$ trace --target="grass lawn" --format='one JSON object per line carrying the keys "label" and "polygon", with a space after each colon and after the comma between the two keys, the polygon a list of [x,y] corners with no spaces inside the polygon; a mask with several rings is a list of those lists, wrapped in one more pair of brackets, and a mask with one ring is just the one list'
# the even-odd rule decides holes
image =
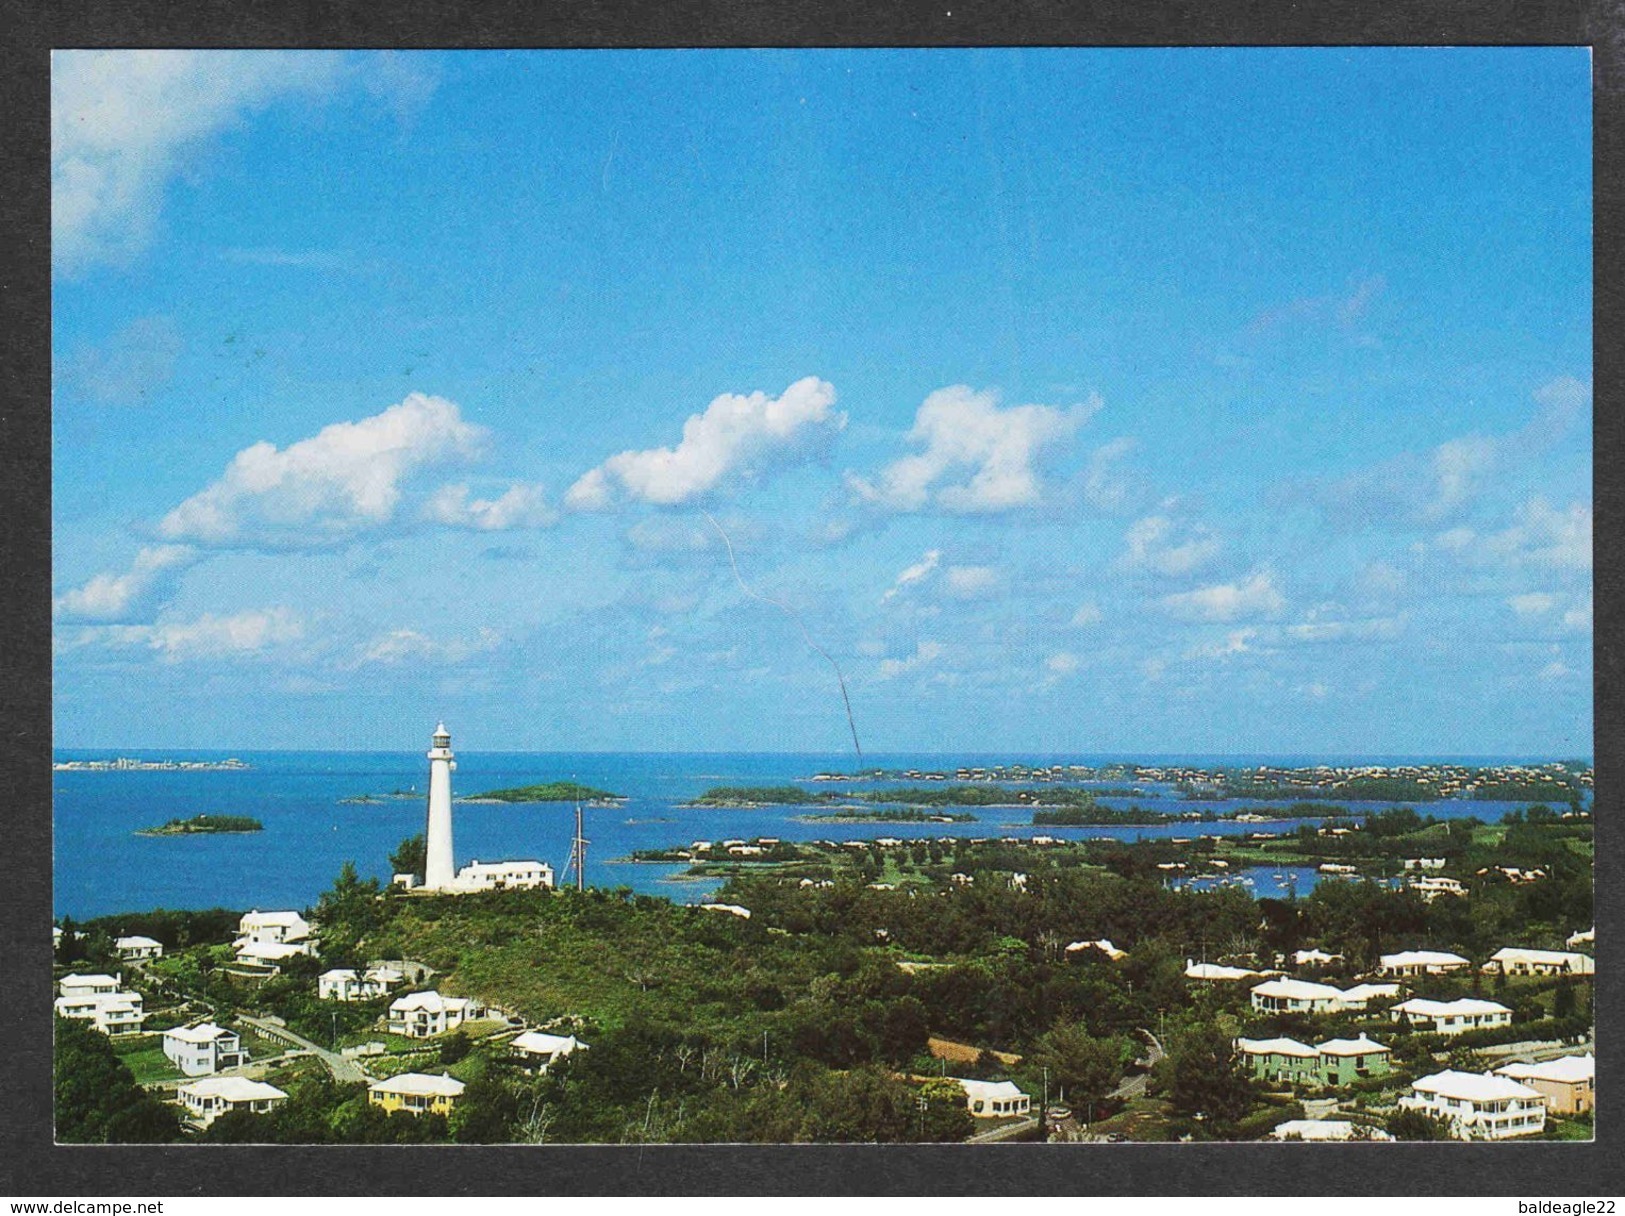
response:
{"label": "grass lawn", "polygon": [[1593,1140],[1595,1135],[1593,1124],[1580,1121],[1549,1117],[1545,1132],[1538,1138],[1545,1140],[1588,1141]]}
{"label": "grass lawn", "polygon": [[186,1079],[179,1069],[163,1054],[161,1040],[155,1038],[131,1050],[120,1052],[120,1060],[129,1067],[137,1084]]}

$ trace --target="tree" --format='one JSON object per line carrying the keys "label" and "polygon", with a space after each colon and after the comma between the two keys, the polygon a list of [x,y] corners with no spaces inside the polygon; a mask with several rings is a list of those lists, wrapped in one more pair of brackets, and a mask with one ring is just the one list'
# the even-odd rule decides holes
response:
{"label": "tree", "polygon": [[1095,1038],[1084,1027],[1076,1023],[1061,1023],[1039,1038],[1032,1062],[1048,1071],[1050,1082],[1063,1100],[1070,1100],[1074,1105],[1093,1104],[1103,1099],[1120,1080],[1123,1070],[1124,1042],[1118,1038]]}
{"label": "tree", "polygon": [[1553,996],[1552,1016],[1559,1019],[1572,1017],[1576,1012],[1576,1000],[1575,983],[1572,977],[1566,974],[1559,978]]}
{"label": "tree", "polygon": [[1209,1136],[1222,1139],[1248,1112],[1254,1101],[1254,1087],[1244,1072],[1229,1036],[1213,1024],[1201,1024],[1187,1030],[1177,1037],[1162,1066],[1168,1098],[1179,1113],[1199,1119]]}
{"label": "tree", "polygon": [[57,1018],[54,1060],[54,1092],[57,1141],[67,1143],[168,1143],[181,1139],[178,1113],[140,1088],[105,1036],[77,1021]]}
{"label": "tree", "polygon": [[472,1042],[464,1032],[459,1029],[443,1039],[440,1046],[439,1058],[442,1065],[453,1065],[467,1057],[472,1048]]}
{"label": "tree", "polygon": [[1420,1110],[1409,1108],[1400,1108],[1388,1116],[1385,1129],[1398,1140],[1425,1141],[1438,1141],[1452,1138],[1449,1125],[1444,1121],[1433,1117]]}
{"label": "tree", "polygon": [[389,856],[392,873],[411,874],[421,881],[425,872],[426,860],[426,840],[424,834],[420,833],[403,840]]}

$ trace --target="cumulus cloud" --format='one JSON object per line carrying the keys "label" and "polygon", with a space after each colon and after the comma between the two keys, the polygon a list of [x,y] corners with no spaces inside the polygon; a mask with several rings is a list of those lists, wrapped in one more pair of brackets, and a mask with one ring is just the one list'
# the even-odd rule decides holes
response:
{"label": "cumulus cloud", "polygon": [[68,646],[100,644],[116,647],[143,647],[159,654],[167,662],[231,657],[257,653],[300,640],[305,634],[304,622],[285,606],[243,611],[232,615],[204,614],[191,621],[162,621],[152,624],[99,626],[82,630],[76,637],[63,640]]}
{"label": "cumulus cloud", "polygon": [[1289,641],[1305,643],[1324,643],[1346,641],[1392,640],[1403,632],[1404,622],[1400,617],[1376,617],[1350,618],[1340,604],[1328,603],[1314,606],[1306,612],[1303,620],[1283,628],[1282,635]]}
{"label": "cumulus cloud", "polygon": [[124,405],[135,404],[169,384],[183,344],[179,328],[170,316],[156,315],[138,318],[118,330],[102,346],[83,349],[76,353],[64,370],[64,380],[71,389],[100,404]]}
{"label": "cumulus cloud", "polygon": [[1122,462],[1137,446],[1137,441],[1125,435],[1100,446],[1090,455],[1083,478],[1083,496],[1089,505],[1103,512],[1113,512],[1123,509],[1129,502],[1132,493],[1131,486],[1121,467]]}
{"label": "cumulus cloud", "polygon": [[760,476],[770,468],[804,461],[844,427],[847,416],[832,409],[836,397],[832,385],[813,376],[792,383],[777,399],[758,392],[745,396],[727,393],[714,399],[703,413],[691,415],[684,424],[682,438],[676,447],[623,451],[582,475],[567,492],[564,503],[573,510],[603,510],[612,507],[621,496],[656,505],[674,505],[699,499],[715,490],[730,476]]}
{"label": "cumulus cloud", "polygon": [[1589,592],[1565,612],[1562,618],[1562,627],[1572,632],[1592,632],[1594,625],[1593,595]]}
{"label": "cumulus cloud", "polygon": [[1260,571],[1241,582],[1214,585],[1163,597],[1161,601],[1164,608],[1175,616],[1196,620],[1227,621],[1275,614],[1285,606],[1286,601],[1274,585],[1273,575],[1268,571]]}
{"label": "cumulus cloud", "polygon": [[905,658],[890,658],[882,660],[878,669],[879,677],[884,680],[898,677],[932,664],[942,656],[943,648],[941,644],[934,641],[927,640],[918,642],[913,653]]}
{"label": "cumulus cloud", "polygon": [[1070,624],[1077,628],[1087,628],[1099,623],[1103,620],[1103,613],[1097,604],[1092,601],[1087,601],[1079,606],[1071,618]]}
{"label": "cumulus cloud", "polygon": [[472,639],[439,639],[417,630],[399,629],[386,632],[362,644],[357,651],[351,666],[374,665],[396,666],[411,663],[456,663],[496,648],[502,641],[501,633],[489,628],[481,628]]}
{"label": "cumulus cloud", "polygon": [[1577,502],[1563,509],[1555,508],[1540,496],[1524,502],[1516,511],[1511,525],[1501,531],[1482,533],[1464,525],[1435,535],[1431,546],[1450,554],[1468,565],[1500,568],[1529,567],[1572,572],[1588,571],[1592,568],[1593,512],[1590,504]]}
{"label": "cumulus cloud", "polygon": [[1559,680],[1576,674],[1574,670],[1561,660],[1552,660],[1543,667],[1539,673],[1539,679],[1551,681]]}
{"label": "cumulus cloud", "polygon": [[993,566],[950,566],[945,573],[946,593],[954,599],[971,599],[984,598],[995,593],[1002,582],[1001,573]]}
{"label": "cumulus cloud", "polygon": [[1219,552],[1222,542],[1207,527],[1178,521],[1165,512],[1136,520],[1125,533],[1126,550],[1120,560],[1125,567],[1149,570],[1160,575],[1175,576],[1192,573],[1206,566]]}
{"label": "cumulus cloud", "polygon": [[220,479],[174,508],[157,527],[165,539],[218,547],[315,548],[343,541],[392,521],[402,494],[401,481],[422,468],[474,457],[487,435],[486,429],[463,420],[457,405],[444,399],[415,393],[381,413],[355,422],[336,423],[283,449],[263,440],[236,454]]}
{"label": "cumulus cloud", "polygon": [[482,531],[495,531],[549,526],[557,521],[558,515],[546,502],[543,490],[539,485],[516,483],[495,499],[472,498],[467,485],[449,484],[434,493],[425,506],[425,517],[443,525]]}
{"label": "cumulus cloud", "polygon": [[168,180],[200,144],[282,97],[320,94],[330,90],[341,77],[342,59],[337,54],[318,52],[114,50],[55,52],[52,61],[52,257],[58,268],[71,273],[99,261],[124,262],[146,246],[154,230]]}
{"label": "cumulus cloud", "polygon": [[940,550],[934,549],[927,551],[919,561],[907,567],[898,574],[892,586],[883,594],[881,602],[885,603],[896,597],[905,588],[926,579],[938,566],[941,556]]}
{"label": "cumulus cloud", "polygon": [[190,547],[178,545],[142,547],[127,571],[119,574],[105,573],[97,574],[80,587],[69,590],[53,601],[53,616],[67,622],[133,622],[148,618],[172,592],[180,574],[198,560],[198,555]]}
{"label": "cumulus cloud", "polygon": [[1222,639],[1199,645],[1186,652],[1186,659],[1208,659],[1223,660],[1252,650],[1249,644],[1257,634],[1257,630],[1249,627],[1228,632]]}
{"label": "cumulus cloud", "polygon": [[1506,601],[1516,615],[1522,618],[1537,617],[1548,613],[1558,602],[1558,596],[1548,593],[1532,592],[1512,596]]}
{"label": "cumulus cloud", "polygon": [[1081,660],[1077,655],[1070,652],[1062,651],[1051,654],[1047,659],[1045,665],[1047,671],[1053,676],[1063,676],[1076,672],[1081,665]]}
{"label": "cumulus cloud", "polygon": [[1101,407],[1098,397],[1069,409],[1032,404],[1000,409],[997,394],[957,385],[932,392],[920,406],[908,439],[924,449],[887,465],[871,480],[849,472],[846,482],[858,501],[883,510],[914,512],[935,508],[954,513],[994,513],[1038,504],[1044,488],[1035,464],[1044,449],[1070,436]]}

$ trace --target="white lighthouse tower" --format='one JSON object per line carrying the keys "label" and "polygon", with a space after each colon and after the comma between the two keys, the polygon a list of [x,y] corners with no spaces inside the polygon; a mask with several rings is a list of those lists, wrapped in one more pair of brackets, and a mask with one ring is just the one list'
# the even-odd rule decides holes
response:
{"label": "white lighthouse tower", "polygon": [[432,736],[432,747],[427,756],[431,763],[426,840],[424,888],[428,890],[447,890],[453,887],[456,876],[454,858],[452,830],[451,775],[455,768],[454,755],[450,748],[450,736],[442,721]]}

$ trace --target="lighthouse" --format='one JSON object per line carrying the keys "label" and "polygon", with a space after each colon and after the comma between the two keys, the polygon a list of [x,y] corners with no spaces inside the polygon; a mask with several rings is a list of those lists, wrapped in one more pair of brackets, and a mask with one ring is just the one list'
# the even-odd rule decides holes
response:
{"label": "lighthouse", "polygon": [[432,748],[426,755],[430,762],[430,777],[426,839],[424,886],[426,890],[446,890],[452,888],[456,879],[452,832],[451,773],[455,768],[454,755],[450,748],[450,736],[442,721],[432,735]]}

